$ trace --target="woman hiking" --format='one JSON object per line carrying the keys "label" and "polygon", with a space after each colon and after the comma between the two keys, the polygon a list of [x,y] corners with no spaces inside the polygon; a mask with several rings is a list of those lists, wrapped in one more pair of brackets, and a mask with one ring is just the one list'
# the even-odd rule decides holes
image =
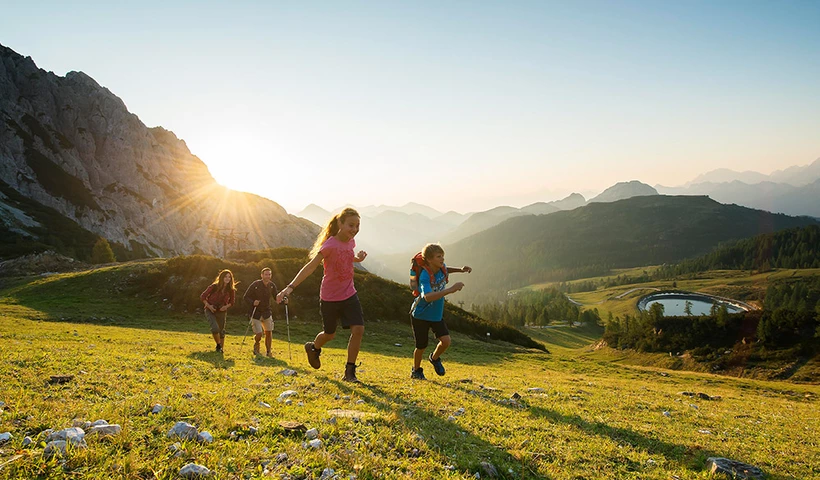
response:
{"label": "woman hiking", "polygon": [[320,311],[323,323],[323,330],[316,336],[314,341],[304,344],[309,363],[315,370],[321,367],[320,357],[322,346],[333,339],[336,335],[337,323],[341,322],[342,328],[351,330],[348,346],[348,352],[343,381],[358,382],[356,375],[356,361],[360,348],[364,330],[363,313],[354,284],[354,263],[362,262],[368,254],[363,250],[354,255],[355,242],[354,238],[360,228],[360,216],[354,208],[346,208],[339,213],[333,216],[317,237],[309,256],[309,262],[303,266],[291,282],[277,295],[276,300],[278,304],[315,271],[319,264],[323,262],[324,270],[320,290]]}
{"label": "woman hiking", "polygon": [[209,322],[212,334],[216,344],[216,352],[224,352],[226,316],[228,308],[235,304],[236,292],[236,284],[233,280],[233,275],[230,270],[226,269],[220,271],[212,284],[207,287],[200,297],[204,304],[204,313]]}

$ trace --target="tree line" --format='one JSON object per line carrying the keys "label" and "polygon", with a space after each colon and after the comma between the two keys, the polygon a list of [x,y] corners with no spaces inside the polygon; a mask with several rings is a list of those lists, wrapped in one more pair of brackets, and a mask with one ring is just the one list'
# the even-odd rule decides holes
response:
{"label": "tree line", "polygon": [[811,225],[760,235],[720,246],[710,253],[694,259],[685,260],[673,265],[664,265],[652,274],[657,279],[665,279],[688,274],[717,269],[768,271],[774,268],[797,269],[820,268],[820,226]]}

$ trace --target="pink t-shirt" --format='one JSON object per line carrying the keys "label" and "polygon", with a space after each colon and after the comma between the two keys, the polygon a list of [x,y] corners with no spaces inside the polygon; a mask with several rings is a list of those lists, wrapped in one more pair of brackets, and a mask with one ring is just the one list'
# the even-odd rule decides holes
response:
{"label": "pink t-shirt", "polygon": [[334,237],[330,237],[321,245],[320,252],[323,256],[324,271],[320,291],[320,298],[325,301],[340,301],[348,299],[356,293],[353,281],[353,271],[355,240],[351,239],[347,242],[342,242]]}

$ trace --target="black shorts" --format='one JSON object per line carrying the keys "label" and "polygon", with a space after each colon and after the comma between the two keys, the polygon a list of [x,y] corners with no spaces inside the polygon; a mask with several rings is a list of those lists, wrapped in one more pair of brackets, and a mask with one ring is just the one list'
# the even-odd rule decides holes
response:
{"label": "black shorts", "polygon": [[322,317],[324,333],[331,334],[336,332],[338,322],[340,321],[343,328],[348,330],[351,326],[358,325],[364,325],[362,308],[359,300],[357,294],[354,295],[345,300],[339,301],[324,301],[320,300],[320,312]]}
{"label": "black shorts", "polygon": [[449,331],[444,321],[443,320],[436,322],[418,319],[413,316],[411,321],[415,342],[415,347],[418,349],[425,349],[428,345],[428,330],[432,329],[436,339],[449,335]]}

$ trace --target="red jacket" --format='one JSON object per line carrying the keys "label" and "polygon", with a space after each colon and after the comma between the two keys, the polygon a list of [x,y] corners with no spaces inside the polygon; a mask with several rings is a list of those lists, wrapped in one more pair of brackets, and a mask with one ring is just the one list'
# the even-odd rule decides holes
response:
{"label": "red jacket", "polygon": [[204,302],[206,301],[218,309],[226,305],[231,305],[235,304],[235,291],[231,289],[227,291],[221,292],[216,288],[217,284],[212,284],[200,295],[200,299]]}

